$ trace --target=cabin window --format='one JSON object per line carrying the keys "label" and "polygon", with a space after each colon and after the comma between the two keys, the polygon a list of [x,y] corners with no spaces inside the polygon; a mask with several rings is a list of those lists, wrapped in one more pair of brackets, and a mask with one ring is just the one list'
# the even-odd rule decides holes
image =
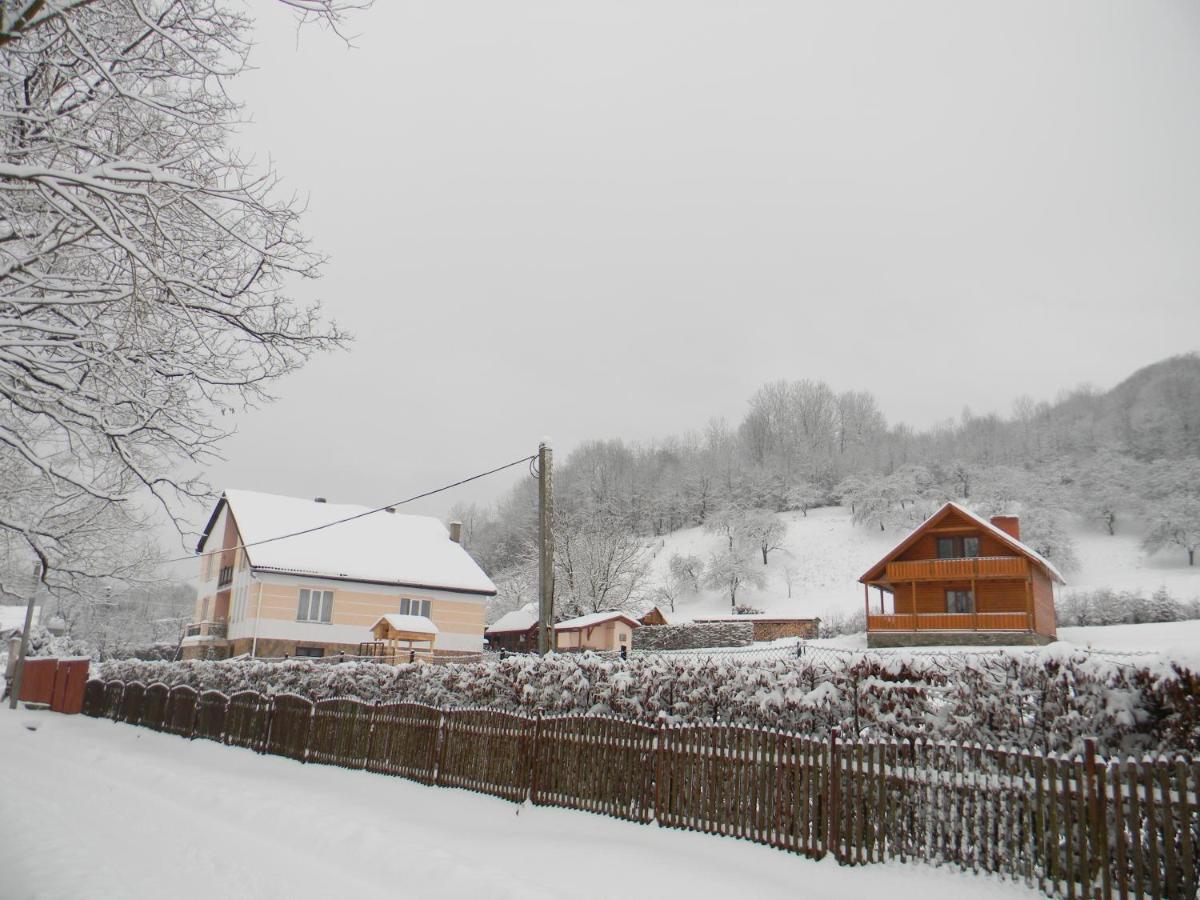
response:
{"label": "cabin window", "polygon": [[979,537],[942,537],[937,539],[937,559],[967,558],[978,557],[980,548]]}
{"label": "cabin window", "polygon": [[969,590],[952,590],[946,590],[946,609],[947,613],[969,614],[974,612],[974,601],[972,592]]}
{"label": "cabin window", "polygon": [[972,558],[980,556],[980,542],[978,537],[965,537],[963,540],[963,556]]}
{"label": "cabin window", "polygon": [[431,600],[423,600],[404,598],[400,602],[400,614],[407,615],[430,617],[431,611]]}
{"label": "cabin window", "polygon": [[310,647],[296,646],[295,653],[295,657],[318,658],[324,657],[324,648],[320,647]]}
{"label": "cabin window", "polygon": [[937,558],[942,559],[955,558],[960,554],[956,552],[955,542],[954,538],[945,537],[937,539]]}
{"label": "cabin window", "polygon": [[327,623],[331,622],[332,600],[333,591],[301,589],[297,616],[297,620],[303,621]]}

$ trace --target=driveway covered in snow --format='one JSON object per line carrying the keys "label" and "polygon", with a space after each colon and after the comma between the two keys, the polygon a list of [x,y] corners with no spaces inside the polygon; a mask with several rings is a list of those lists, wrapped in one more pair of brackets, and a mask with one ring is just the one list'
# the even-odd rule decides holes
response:
{"label": "driveway covered in snow", "polygon": [[917,866],[839,867],[830,860],[818,862],[741,841],[624,822],[580,812],[521,806],[463,791],[422,786],[396,778],[292,761],[106,721],[4,709],[0,713],[0,893],[10,898],[251,897],[413,896],[443,898],[732,898],[889,896],[889,900],[1032,896],[1016,884]]}

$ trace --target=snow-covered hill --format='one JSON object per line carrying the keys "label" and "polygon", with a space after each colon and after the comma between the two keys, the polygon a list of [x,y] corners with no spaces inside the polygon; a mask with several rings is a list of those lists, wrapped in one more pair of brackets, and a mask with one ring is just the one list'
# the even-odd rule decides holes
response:
{"label": "snow-covered hill", "polygon": [[[779,515],[788,527],[782,549],[769,553],[765,589],[742,588],[737,600],[774,614],[824,617],[831,613],[848,614],[863,608],[863,589],[856,579],[897,543],[904,535],[854,526],[847,508],[831,507],[811,510],[806,517],[797,511]],[[1128,531],[1111,536],[1075,522],[1071,531],[1081,568],[1068,574],[1065,591],[1107,588],[1151,592],[1163,585],[1179,601],[1200,597],[1200,566],[1188,568],[1184,554],[1163,552],[1148,559],[1140,548],[1140,536]],[[653,542],[652,580],[664,580],[669,559],[675,554],[694,554],[705,560],[721,547],[724,538],[697,527],[678,531]],[[679,599],[675,611],[680,620],[707,614],[728,614],[729,596],[713,589]],[[793,579],[790,599],[787,582],[789,570]]]}

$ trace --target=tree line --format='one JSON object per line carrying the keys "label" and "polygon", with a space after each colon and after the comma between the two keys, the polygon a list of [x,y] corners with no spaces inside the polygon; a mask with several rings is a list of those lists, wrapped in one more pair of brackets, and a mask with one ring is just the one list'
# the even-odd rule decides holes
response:
{"label": "tree line", "polygon": [[[920,523],[946,500],[959,500],[982,515],[1020,512],[1023,540],[1066,572],[1078,565],[1067,522],[1078,516],[1111,535],[1137,529],[1148,553],[1171,549],[1192,565],[1200,542],[1200,357],[1188,354],[1147,367],[1106,393],[1085,386],[1065,393],[1053,403],[1017,398],[1010,416],[963,414],[925,431],[888,423],[872,394],[837,391],[819,381],[772,382],[755,391],[739,424],[712,419],[702,430],[642,443],[614,439],[589,441],[575,449],[555,471],[556,595],[563,615],[674,600],[703,588],[722,589],[736,607],[738,588],[762,585],[762,567],[783,535],[777,513],[834,504],[847,506],[860,527],[902,533]],[[466,546],[501,586],[498,611],[532,600],[537,498],[533,483],[521,483],[495,505],[461,504],[450,513],[463,522]],[[649,579],[652,538],[694,525],[725,536],[727,540],[707,559],[686,556],[668,561],[666,578]]]}

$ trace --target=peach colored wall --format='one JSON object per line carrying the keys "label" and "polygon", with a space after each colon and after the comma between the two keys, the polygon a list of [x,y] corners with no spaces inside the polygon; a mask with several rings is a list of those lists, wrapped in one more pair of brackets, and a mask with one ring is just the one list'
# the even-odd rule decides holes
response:
{"label": "peach colored wall", "polygon": [[[429,599],[431,604],[430,618],[442,633],[483,634],[486,604],[480,602],[447,600],[407,591],[395,594],[357,592],[353,590],[333,588],[332,624],[370,628],[383,614],[399,612],[399,603],[402,598]],[[253,600],[247,612],[248,619],[259,615],[264,620],[296,620],[298,610],[300,585],[264,583],[257,586],[261,592],[261,613],[257,595]]]}
{"label": "peach colored wall", "polygon": [[618,650],[622,645],[620,638],[624,636],[624,646],[631,647],[632,627],[622,620],[612,620],[589,629],[557,632],[557,647],[561,650],[590,649],[604,651]]}

